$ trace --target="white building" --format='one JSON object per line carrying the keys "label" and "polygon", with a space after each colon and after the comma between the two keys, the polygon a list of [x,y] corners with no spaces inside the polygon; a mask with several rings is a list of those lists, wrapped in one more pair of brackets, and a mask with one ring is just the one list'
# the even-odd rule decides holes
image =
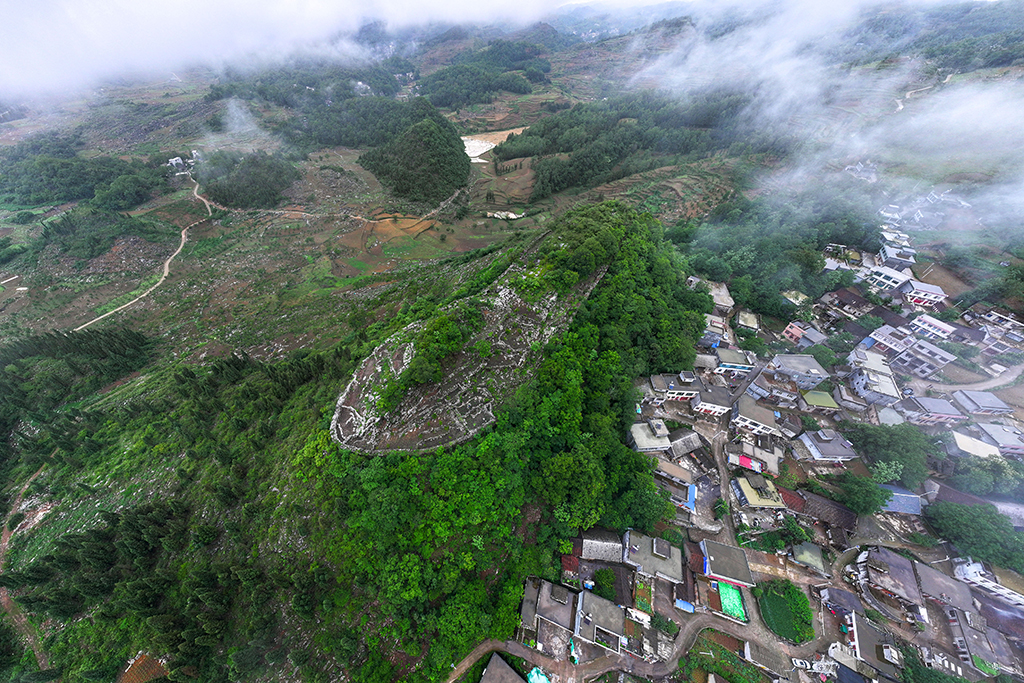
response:
{"label": "white building", "polygon": [[668,430],[663,421],[655,419],[644,423],[635,423],[630,427],[629,440],[631,446],[637,451],[643,453],[668,450],[671,444],[668,434]]}
{"label": "white building", "polygon": [[869,403],[886,406],[890,406],[903,398],[888,362],[886,358],[880,354],[860,349],[855,349],[848,358],[848,362],[854,369],[850,377],[850,383],[855,393]]}
{"label": "white building", "polygon": [[934,340],[947,340],[957,330],[954,326],[939,320],[927,314],[922,314],[910,321],[909,326],[912,332],[927,339]]}
{"label": "white building", "polygon": [[743,394],[733,407],[730,425],[735,429],[744,429],[756,435],[772,434],[782,436],[776,425],[773,411],[759,405],[751,396]]}
{"label": "white building", "polygon": [[883,266],[876,266],[863,273],[863,278],[869,285],[878,289],[884,292],[895,290],[911,280],[911,276],[897,270]]}
{"label": "white building", "polygon": [[958,579],[1003,601],[1019,607],[1024,607],[1024,595],[1000,584],[986,573],[982,564],[971,560],[971,558],[963,559],[954,559],[954,576]]}
{"label": "white building", "polygon": [[789,378],[802,390],[811,390],[829,377],[828,373],[811,354],[778,354],[772,360],[768,367],[772,370]]}
{"label": "white building", "polygon": [[911,279],[899,286],[899,291],[903,293],[905,301],[915,305],[927,307],[932,307],[946,298],[946,294],[941,287]]}

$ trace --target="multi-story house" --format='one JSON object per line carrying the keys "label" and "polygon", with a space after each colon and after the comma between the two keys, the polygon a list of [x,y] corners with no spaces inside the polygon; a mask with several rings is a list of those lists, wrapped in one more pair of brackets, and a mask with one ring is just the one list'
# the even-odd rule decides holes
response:
{"label": "multi-story house", "polygon": [[1010,406],[990,392],[961,390],[953,392],[953,399],[962,410],[972,415],[1008,415],[1014,412]]}
{"label": "multi-story house", "polygon": [[855,393],[869,403],[886,406],[890,406],[903,398],[894,376],[886,358],[881,354],[856,348],[847,359],[853,370],[849,380]]}
{"label": "multi-story house", "polygon": [[873,287],[883,292],[887,292],[896,290],[912,279],[911,276],[895,269],[884,266],[876,266],[866,271],[863,276],[864,281]]}
{"label": "multi-story house", "polygon": [[1024,434],[1016,427],[992,423],[979,423],[977,426],[981,433],[981,438],[984,442],[997,447],[1001,455],[1019,458],[1024,457]]}
{"label": "multi-story house", "polygon": [[744,352],[737,350],[719,347],[716,351],[719,361],[718,367],[713,371],[718,374],[722,374],[731,373],[735,375],[745,375],[754,369],[755,365]]}
{"label": "multi-story house", "polygon": [[785,375],[765,369],[760,372],[748,386],[745,392],[756,399],[762,399],[774,402],[783,407],[792,407],[796,406],[800,395],[798,386]]}
{"label": "multi-story house", "polygon": [[943,399],[928,397],[907,397],[895,406],[904,416],[911,423],[923,426],[929,426],[943,424],[955,424],[970,419],[949,402]]}
{"label": "multi-story house", "polygon": [[867,346],[870,340],[870,349],[885,354],[890,357],[901,353],[912,346],[916,340],[908,329],[902,327],[898,328],[885,324],[872,331],[864,342]]}
{"label": "multi-story house", "polygon": [[699,395],[691,400],[691,407],[694,412],[713,417],[719,417],[728,413],[731,408],[732,404],[730,393],[726,388],[712,385],[704,388]]}
{"label": "multi-story house", "polygon": [[930,340],[946,340],[950,338],[956,330],[956,326],[946,323],[926,314],[922,314],[913,319],[909,324],[910,330],[915,334]]}
{"label": "multi-story house", "polygon": [[771,434],[781,436],[781,433],[776,425],[773,411],[758,405],[756,401],[748,395],[742,395],[732,408],[732,417],[729,425],[735,429],[744,429],[756,435]]}
{"label": "multi-story house", "polygon": [[941,287],[911,279],[904,283],[898,287],[899,291],[903,294],[905,301],[914,305],[932,308],[938,303],[942,301],[946,298],[946,294]]}
{"label": "multi-story house", "polygon": [[892,366],[901,371],[910,373],[921,378],[928,378],[956,359],[955,355],[937,347],[926,340],[916,340],[912,346],[895,357],[892,361]]}
{"label": "multi-story house", "polygon": [[829,377],[828,373],[817,361],[814,357],[808,354],[780,354],[775,356],[769,364],[768,368],[791,379],[802,390],[808,390],[813,388]]}
{"label": "multi-story house", "polygon": [[690,400],[698,395],[703,386],[700,380],[693,372],[683,371],[676,375],[670,374],[664,374],[651,376],[650,381],[654,395],[653,405],[660,405],[666,401],[675,401]]}
{"label": "multi-story house", "polygon": [[901,270],[913,266],[916,262],[916,252],[912,247],[887,242],[881,247],[878,256],[882,266],[897,270]]}

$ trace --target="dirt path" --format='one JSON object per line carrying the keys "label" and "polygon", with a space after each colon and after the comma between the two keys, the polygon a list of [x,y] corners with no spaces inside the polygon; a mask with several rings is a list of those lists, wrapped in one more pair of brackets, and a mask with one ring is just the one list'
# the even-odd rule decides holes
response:
{"label": "dirt path", "polygon": [[199,186],[198,182],[192,179],[195,184],[193,193],[196,198],[203,202],[208,212],[208,217],[195,221],[182,229],[179,246],[164,263],[161,276],[157,282],[139,296],[132,300],[75,328],[74,331],[80,331],[103,319],[116,313],[136,303],[146,297],[161,285],[169,275],[171,263],[181,252],[186,242],[188,230],[197,225],[207,220],[212,213],[212,207],[216,205],[203,197],[198,193]]}
{"label": "dirt path", "polygon": [[[45,670],[49,668],[48,654],[42,649],[36,633],[18,604],[13,599],[8,588],[0,586],[0,604],[24,640],[33,651],[40,670]],[[7,522],[11,515],[17,511],[20,506],[25,493],[30,485],[42,473],[44,465],[29,478],[20,490],[11,505],[10,510],[4,520],[4,525],[0,534],[0,572],[2,574],[9,544],[13,531],[7,527]]]}
{"label": "dirt path", "polygon": [[909,91],[905,95],[905,99],[908,100],[915,94],[929,90],[935,87],[933,84],[928,86]]}

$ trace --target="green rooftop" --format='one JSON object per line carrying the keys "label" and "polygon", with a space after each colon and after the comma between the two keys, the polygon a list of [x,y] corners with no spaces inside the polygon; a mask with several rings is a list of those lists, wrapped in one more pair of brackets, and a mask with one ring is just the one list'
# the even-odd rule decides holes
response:
{"label": "green rooftop", "polygon": [[821,391],[810,390],[802,393],[802,395],[805,401],[809,406],[816,407],[834,409],[840,408],[829,393]]}
{"label": "green rooftop", "polygon": [[740,590],[736,587],[723,581],[719,581],[718,588],[722,606],[724,613],[732,617],[745,622],[747,621]]}

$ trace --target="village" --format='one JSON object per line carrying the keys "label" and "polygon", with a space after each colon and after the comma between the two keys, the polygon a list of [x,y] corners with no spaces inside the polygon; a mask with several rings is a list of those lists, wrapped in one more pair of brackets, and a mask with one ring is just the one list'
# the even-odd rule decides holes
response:
{"label": "village", "polygon": [[[636,383],[640,397],[626,443],[652,458],[655,480],[676,507],[675,521],[657,539],[630,529],[623,535],[600,529],[585,530],[562,557],[562,576],[527,580],[517,641],[529,651],[523,658],[539,665],[529,680],[576,681],[604,671],[622,671],[644,680],[668,676],[701,638],[709,638],[774,681],[836,680],[845,683],[899,681],[908,648],[927,666],[974,682],[1001,674],[1021,676],[1024,634],[1024,588],[1016,575],[959,555],[949,543],[924,548],[908,540],[926,533],[921,514],[932,502],[988,503],[950,486],[947,477],[959,458],[1021,458],[1024,454],[1024,426],[1013,418],[1016,410],[989,390],[1013,382],[1024,365],[1006,363],[1024,352],[1024,324],[1009,312],[979,303],[958,316],[941,287],[916,280],[912,239],[898,227],[909,227],[894,208],[884,209],[878,254],[856,253],[842,245],[828,245],[824,268],[850,270],[854,284],[811,301],[798,291],[783,294],[810,314],[778,331],[766,330],[757,314],[736,309],[725,284],[689,278],[691,288],[705,288],[715,301],[692,370],[651,376]],[[942,441],[946,457],[928,462],[931,475],[916,492],[888,482],[891,496],[878,514],[860,516],[846,505],[797,485],[811,478],[869,470],[841,428],[850,423],[885,425],[911,424]],[[782,579],[806,595],[814,615],[814,636],[801,641],[782,637],[766,611],[763,587]],[[973,368],[993,378],[970,385],[952,385],[939,374],[959,357],[948,348],[972,348]],[[852,340],[850,352],[826,367],[814,350],[839,333]],[[495,655],[481,680],[494,683],[522,679]],[[787,352],[757,355],[738,346],[754,336]],[[1002,503],[999,510],[1020,524],[1018,505]],[[928,216],[917,209],[908,221],[919,223]],[[792,527],[802,528],[804,540],[794,542]],[[930,204],[958,201],[938,194]]]}

